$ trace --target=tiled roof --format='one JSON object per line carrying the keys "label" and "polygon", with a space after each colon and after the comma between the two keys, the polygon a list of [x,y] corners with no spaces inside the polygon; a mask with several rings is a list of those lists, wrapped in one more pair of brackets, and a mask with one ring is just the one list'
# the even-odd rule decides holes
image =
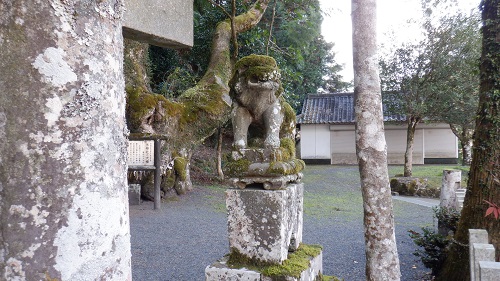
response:
{"label": "tiled roof", "polygon": [[[312,94],[308,96],[303,105],[302,112],[297,119],[297,123],[302,124],[351,124],[355,122],[354,105],[354,93],[338,93],[336,94]],[[406,121],[406,116],[399,114],[386,114],[386,107],[384,104],[384,121]]]}

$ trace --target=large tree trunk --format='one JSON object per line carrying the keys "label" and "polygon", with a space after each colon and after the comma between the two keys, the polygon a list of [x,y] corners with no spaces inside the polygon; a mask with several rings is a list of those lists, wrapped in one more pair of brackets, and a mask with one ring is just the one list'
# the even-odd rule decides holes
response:
{"label": "large tree trunk", "polygon": [[395,238],[391,191],[389,187],[389,180],[387,166],[387,150],[384,131],[377,52],[376,37],[376,0],[352,0],[352,7],[354,72],[356,129],[356,148],[359,166],[364,207],[364,212],[366,267],[366,280],[400,280],[400,268]]}
{"label": "large tree trunk", "polygon": [[407,122],[407,138],[405,155],[404,170],[404,177],[410,177],[412,176],[413,154],[414,139],[415,135],[416,127],[421,119],[419,117],[409,116]]}
{"label": "large tree trunk", "polygon": [[[214,33],[209,65],[207,71],[197,85],[183,93],[178,101],[172,101],[151,93],[143,85],[148,84],[144,81],[134,82],[136,80],[146,79],[144,75],[133,75],[141,72],[142,59],[135,60],[142,52],[140,48],[136,51],[126,51],[126,67],[129,53],[132,63],[130,67],[139,70],[131,72],[132,76],[127,75],[127,92],[128,96],[127,121],[132,132],[143,133],[145,132],[166,135],[170,138],[163,149],[177,155],[183,150],[188,156],[195,146],[200,144],[203,140],[211,135],[228,120],[231,106],[231,99],[229,95],[229,80],[231,79],[234,62],[230,59],[230,45],[232,34],[230,21],[223,21],[218,24]],[[236,33],[240,33],[249,30],[259,22],[271,0],[256,0],[253,6],[247,12],[236,17],[233,22]],[[183,188],[182,193],[191,188],[191,180],[188,173],[186,177],[182,177],[183,183],[177,184]],[[189,158],[185,158],[187,165],[189,167]],[[166,157],[167,162],[172,159]],[[139,61],[139,65],[134,64]],[[145,100],[153,102],[143,102]],[[183,171],[181,174],[186,175]]]}
{"label": "large tree trunk", "polygon": [[127,155],[123,62],[122,20],[123,0],[85,1],[61,1],[57,0],[29,1],[0,0],[0,165],[0,280],[131,280],[131,265],[126,155]]}
{"label": "large tree trunk", "polygon": [[500,256],[500,221],[490,216],[485,217],[485,213],[488,206],[484,201],[485,200],[498,204],[500,203],[500,141],[500,83],[500,41],[500,20],[498,10],[500,6],[500,0],[484,0],[482,4],[483,30],[483,42],[480,73],[481,78],[479,108],[476,123],[473,148],[473,155],[467,192],[457,231],[454,238],[457,242],[452,245],[439,280],[469,280],[469,264],[468,229],[484,229],[488,231],[491,243],[495,245],[497,262]]}

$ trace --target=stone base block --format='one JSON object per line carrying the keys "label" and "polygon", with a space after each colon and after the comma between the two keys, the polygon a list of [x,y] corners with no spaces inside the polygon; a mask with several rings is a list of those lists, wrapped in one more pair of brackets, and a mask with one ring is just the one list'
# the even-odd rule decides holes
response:
{"label": "stone base block", "polygon": [[141,203],[141,185],[139,184],[130,184],[128,185],[129,189],[128,191],[129,203],[131,205],[140,205]]}
{"label": "stone base block", "polygon": [[289,184],[284,190],[267,190],[247,188],[242,190],[238,189],[227,189],[226,194],[226,204],[228,211],[228,224],[229,242],[231,251],[235,251],[249,258],[263,262],[280,264],[287,258],[289,250],[297,249],[302,240],[303,220],[303,184]]}
{"label": "stone base block", "polygon": [[272,190],[285,189],[290,182],[299,183],[303,176],[302,172],[296,174],[288,175],[272,177],[259,177],[255,176],[245,177],[232,178],[229,180],[232,186],[242,189],[255,184],[262,184],[262,187],[267,190]]}
{"label": "stone base block", "polygon": [[205,280],[208,281],[272,281],[276,280],[297,281],[315,281],[322,272],[322,252],[319,255],[311,259],[309,268],[301,272],[300,277],[286,276],[265,276],[258,271],[244,268],[238,269],[234,269],[227,266],[227,259],[225,258],[205,268]]}
{"label": "stone base block", "polygon": [[479,264],[479,271],[480,275],[479,280],[484,281],[497,281],[500,277],[500,262],[486,261],[480,261]]}

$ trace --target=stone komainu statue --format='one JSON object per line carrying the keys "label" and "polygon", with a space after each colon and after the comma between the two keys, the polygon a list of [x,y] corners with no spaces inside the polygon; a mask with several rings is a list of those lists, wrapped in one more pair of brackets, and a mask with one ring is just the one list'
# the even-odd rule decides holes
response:
{"label": "stone komainu statue", "polygon": [[303,176],[300,172],[304,167],[303,160],[296,159],[294,138],[295,128],[295,113],[282,96],[283,90],[280,79],[280,74],[276,62],[271,56],[251,55],[241,59],[236,63],[234,75],[230,83],[231,89],[230,95],[233,100],[232,120],[234,136],[233,149],[227,173],[231,178],[234,185],[244,189],[247,185],[256,183],[263,184],[265,189],[283,189],[288,182],[298,181]]}
{"label": "stone komainu statue", "polygon": [[246,148],[248,140],[248,131],[249,127],[252,123],[260,125],[263,130],[263,147],[276,148],[280,146],[280,129],[284,117],[280,100],[280,97],[283,91],[280,80],[280,74],[276,62],[272,57],[255,55],[250,55],[239,60],[235,66],[235,73],[231,82],[231,96],[234,102],[232,113],[232,119],[234,135],[233,147],[238,148]]}

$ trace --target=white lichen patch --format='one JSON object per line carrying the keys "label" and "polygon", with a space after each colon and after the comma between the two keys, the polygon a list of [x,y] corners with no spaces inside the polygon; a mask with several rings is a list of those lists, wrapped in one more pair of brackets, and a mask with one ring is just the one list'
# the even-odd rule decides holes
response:
{"label": "white lichen patch", "polygon": [[14,281],[24,281],[26,280],[25,273],[23,269],[23,266],[22,261],[16,259],[11,257],[7,260],[5,268],[4,276],[5,280]]}
{"label": "white lichen patch", "polygon": [[55,123],[59,120],[62,108],[63,108],[62,103],[59,97],[55,96],[52,98],[47,99],[45,105],[48,109],[44,115],[47,121],[49,128],[57,124]]}
{"label": "white lichen patch", "polygon": [[68,83],[77,81],[77,76],[74,72],[70,66],[65,60],[66,54],[64,50],[59,48],[49,47],[43,53],[38,55],[34,62],[32,64],[35,69],[37,69],[44,79],[46,83],[50,83],[55,87],[59,87],[63,86]]}
{"label": "white lichen patch", "polygon": [[[103,198],[99,192],[87,192],[73,196],[73,206],[79,206],[69,210],[66,226],[60,229],[53,243],[57,248],[56,265],[54,266],[61,274],[61,280],[76,280],[78,276],[85,276],[86,280],[98,280],[101,274],[110,268],[116,268],[112,280],[126,280],[130,271],[130,248],[127,199],[124,195],[111,198]],[[86,189],[82,185],[81,190]]]}
{"label": "white lichen patch", "polygon": [[36,243],[32,245],[28,249],[21,253],[21,257],[26,258],[26,257],[33,258],[35,252],[41,245],[41,243]]}

